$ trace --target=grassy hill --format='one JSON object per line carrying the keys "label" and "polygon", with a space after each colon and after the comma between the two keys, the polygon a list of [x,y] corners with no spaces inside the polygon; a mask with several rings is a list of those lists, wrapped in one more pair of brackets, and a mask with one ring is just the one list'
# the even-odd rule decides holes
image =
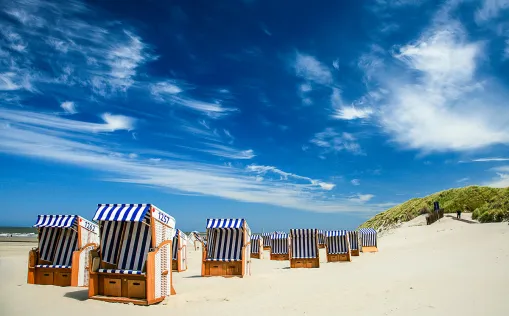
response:
{"label": "grassy hill", "polygon": [[433,202],[438,201],[446,213],[454,213],[460,209],[465,212],[473,212],[472,217],[482,222],[497,222],[509,220],[509,188],[502,189],[476,186],[470,186],[465,188],[451,189],[435,193],[422,198],[415,198],[394,207],[375,216],[361,225],[360,227],[372,227],[381,231],[393,227],[402,222],[406,222],[420,215],[433,210]]}

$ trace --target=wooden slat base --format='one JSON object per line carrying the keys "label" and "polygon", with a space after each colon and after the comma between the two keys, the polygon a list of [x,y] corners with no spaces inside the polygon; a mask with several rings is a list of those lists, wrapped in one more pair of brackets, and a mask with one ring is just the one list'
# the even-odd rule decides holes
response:
{"label": "wooden slat base", "polygon": [[362,247],[362,252],[368,253],[369,252],[378,252],[378,251],[377,247],[371,246],[373,247]]}
{"label": "wooden slat base", "polygon": [[313,258],[311,259],[290,259],[290,268],[319,268],[319,258]]}
{"label": "wooden slat base", "polygon": [[360,252],[357,248],[356,250],[351,250],[351,256],[360,256]]}
{"label": "wooden slat base", "polygon": [[204,272],[203,276],[216,276],[231,277],[235,276],[242,277],[242,266],[243,262],[241,261],[230,262],[210,261],[206,261],[202,263],[204,266]]}
{"label": "wooden slat base", "polygon": [[289,260],[289,254],[272,254],[271,252],[270,256],[270,260],[281,261]]}
{"label": "wooden slat base", "polygon": [[251,253],[251,258],[260,259],[262,258],[262,254],[258,253]]}
{"label": "wooden slat base", "polygon": [[270,252],[271,248],[270,246],[265,246],[264,245],[263,250],[269,250]]}
{"label": "wooden slat base", "polygon": [[348,252],[347,254],[327,254],[327,262],[341,262],[345,261],[346,262],[351,262],[351,256]]}
{"label": "wooden slat base", "polygon": [[36,268],[29,268],[29,275],[32,274],[33,282],[29,284],[48,285],[61,286],[65,287],[67,286],[71,286],[72,269],[64,268],[40,268],[34,267]]}
{"label": "wooden slat base", "polygon": [[321,249],[325,248],[325,244],[320,244],[319,243],[318,248]]}
{"label": "wooden slat base", "polygon": [[158,303],[164,300],[164,298],[155,299],[153,302],[149,302],[145,299],[136,299],[124,297],[114,297],[98,295],[96,295],[89,298],[92,299],[109,302],[118,303],[124,303],[126,304],[131,303],[137,305],[149,305]]}

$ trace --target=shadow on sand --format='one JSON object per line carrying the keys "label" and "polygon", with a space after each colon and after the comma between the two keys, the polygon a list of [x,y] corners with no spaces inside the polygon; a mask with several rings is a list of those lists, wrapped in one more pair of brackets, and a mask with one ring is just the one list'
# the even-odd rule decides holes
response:
{"label": "shadow on sand", "polygon": [[463,219],[459,219],[455,216],[451,215],[445,215],[448,217],[453,219],[454,220],[455,220],[471,224],[476,224],[479,222]]}
{"label": "shadow on sand", "polygon": [[64,296],[65,297],[73,299],[80,301],[84,301],[88,300],[88,289],[83,289],[85,290],[81,290],[70,292],[65,293]]}

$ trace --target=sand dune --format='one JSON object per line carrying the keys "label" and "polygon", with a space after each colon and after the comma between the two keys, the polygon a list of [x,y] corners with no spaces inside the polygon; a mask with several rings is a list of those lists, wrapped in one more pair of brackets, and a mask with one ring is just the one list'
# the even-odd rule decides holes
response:
{"label": "sand dune", "polygon": [[34,244],[0,242],[0,315],[94,315],[121,314],[127,316],[148,313],[152,315],[284,315],[320,315],[345,313],[349,315],[509,315],[509,227],[508,223],[485,224],[475,224],[446,217],[432,226],[421,226],[419,220],[406,224],[379,239],[380,253],[362,254],[350,263],[325,263],[325,252],[320,252],[322,263],[320,269],[289,269],[289,262],[269,262],[267,252],[264,260],[253,259],[252,276],[245,278],[199,278],[201,252],[189,251],[189,270],[182,273],[174,273],[174,283],[178,294],[169,298],[166,303],[148,307],[127,305],[87,300],[87,289],[26,285],[27,252]]}

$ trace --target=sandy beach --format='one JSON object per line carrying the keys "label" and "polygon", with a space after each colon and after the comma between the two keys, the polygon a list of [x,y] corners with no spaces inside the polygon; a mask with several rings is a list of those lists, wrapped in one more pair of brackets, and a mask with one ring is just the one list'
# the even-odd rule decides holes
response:
{"label": "sandy beach", "polygon": [[126,316],[148,313],[152,315],[167,315],[171,313],[178,315],[321,315],[333,313],[345,313],[349,315],[507,315],[509,308],[509,227],[508,223],[480,224],[471,222],[466,214],[465,221],[459,221],[448,216],[430,226],[420,226],[423,219],[416,219],[378,239],[380,252],[353,257],[352,263],[326,263],[324,249],[320,253],[322,263],[320,269],[289,269],[289,263],[269,261],[267,251],[263,260],[252,259],[252,275],[243,279],[237,278],[203,278],[199,276],[201,252],[192,250],[188,252],[189,268],[185,273],[174,273],[174,283],[177,293],[162,304],[144,307],[87,300],[87,288],[67,288],[26,284],[27,253],[35,243],[0,241],[0,315],[87,315],[122,314]]}

